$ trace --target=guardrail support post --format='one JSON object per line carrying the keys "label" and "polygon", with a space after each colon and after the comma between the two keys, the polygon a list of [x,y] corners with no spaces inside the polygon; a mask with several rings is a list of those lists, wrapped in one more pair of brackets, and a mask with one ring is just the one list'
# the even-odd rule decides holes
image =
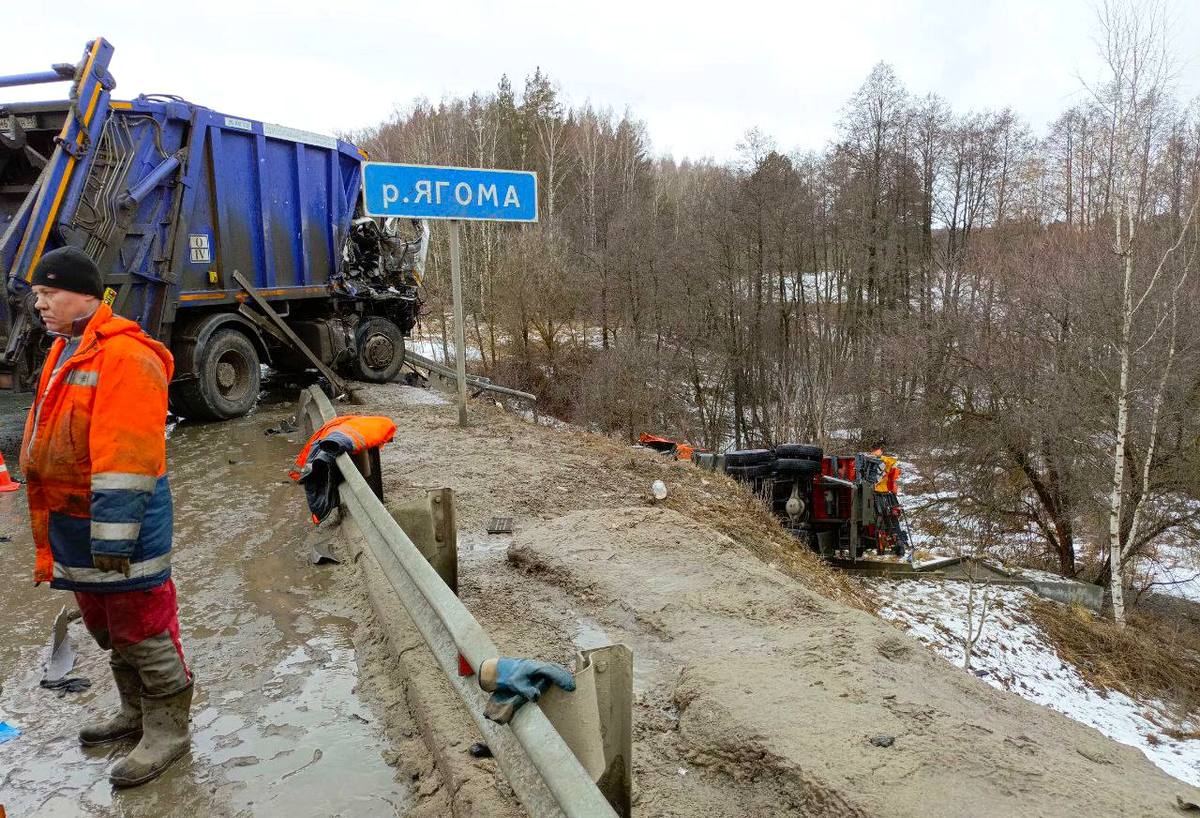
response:
{"label": "guardrail support post", "polygon": [[632,741],[633,653],[627,646],[619,644],[581,651],[576,656],[576,692],[568,694],[552,687],[540,701],[543,712],[596,783],[598,788],[618,815],[627,818],[631,815],[632,781]]}
{"label": "guardrail support post", "polygon": [[385,504],[387,510],[450,589],[457,595],[457,530],[453,490],[447,487],[428,491],[426,498],[402,505]]}
{"label": "guardrail support post", "polygon": [[351,458],[376,497],[382,501],[383,499],[382,474],[380,462],[380,449],[376,447],[352,454]]}

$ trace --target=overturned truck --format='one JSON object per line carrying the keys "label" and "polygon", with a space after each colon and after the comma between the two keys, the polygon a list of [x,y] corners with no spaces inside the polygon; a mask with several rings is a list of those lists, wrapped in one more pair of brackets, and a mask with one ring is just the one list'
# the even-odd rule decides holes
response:
{"label": "overturned truck", "polygon": [[699,466],[722,471],[751,487],[793,535],[826,558],[856,561],[869,555],[903,556],[910,551],[909,535],[897,497],[896,474],[887,474],[881,459],[867,454],[828,455],[818,446],[791,442],[768,449],[736,450],[720,455],[695,453],[690,457]]}
{"label": "overturned truck", "polygon": [[171,388],[172,409],[187,418],[222,419],[246,414],[258,397],[262,363],[282,371],[306,370],[313,363],[287,333],[276,331],[246,303],[248,292],[234,280],[238,271],[296,336],[325,365],[368,381],[391,381],[404,363],[404,339],[417,321],[428,230],[425,224],[366,218],[361,215],[361,148],[336,138],[220,113],[173,96],[153,95],[122,101],[111,97],[116,85],[109,68],[114,48],[104,39],[95,39],[77,64],[56,64],[48,71],[0,77],[0,88],[61,82],[70,84],[68,99],[0,104],[0,268],[6,285],[0,303],[0,388],[29,389],[49,345],[28,281],[43,253],[66,244],[78,247],[96,261],[106,279],[106,302],[171,348],[177,365]]}

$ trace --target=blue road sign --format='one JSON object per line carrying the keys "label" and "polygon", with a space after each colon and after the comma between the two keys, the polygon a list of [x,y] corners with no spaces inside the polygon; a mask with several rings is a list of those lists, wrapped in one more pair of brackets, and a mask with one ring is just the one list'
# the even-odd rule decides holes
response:
{"label": "blue road sign", "polygon": [[534,172],[366,162],[363,166],[363,199],[367,215],[375,217],[391,217],[537,222],[537,178]]}

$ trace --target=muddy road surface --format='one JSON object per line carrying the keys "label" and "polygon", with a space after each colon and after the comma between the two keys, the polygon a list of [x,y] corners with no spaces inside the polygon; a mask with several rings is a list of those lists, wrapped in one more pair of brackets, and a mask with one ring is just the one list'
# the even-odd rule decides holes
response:
{"label": "muddy road surface", "polygon": [[[133,746],[130,742],[84,750],[75,737],[81,721],[117,702],[105,656],[77,620],[69,630],[79,654],[73,674],[92,680],[91,690],[63,695],[39,687],[51,623],[63,605],[74,606],[71,594],[31,585],[32,547],[24,491],[0,495],[0,676],[0,719],[22,730],[20,737],[0,745],[0,801],[9,817],[97,815],[309,816],[405,814],[415,797],[411,773],[398,774],[396,753],[383,725],[397,720],[397,693],[387,683],[360,679],[360,665],[373,644],[362,624],[371,615],[343,571],[309,563],[304,539],[310,528],[301,491],[289,483],[284,470],[301,445],[297,434],[266,434],[295,410],[290,404],[262,405],[248,418],[216,425],[181,424],[171,432],[168,448],[175,507],[175,569],[184,649],[197,678],[192,750],[156,783],[130,790],[114,791],[106,780],[109,767]],[[31,396],[0,393],[0,452],[16,472],[20,430]]]}

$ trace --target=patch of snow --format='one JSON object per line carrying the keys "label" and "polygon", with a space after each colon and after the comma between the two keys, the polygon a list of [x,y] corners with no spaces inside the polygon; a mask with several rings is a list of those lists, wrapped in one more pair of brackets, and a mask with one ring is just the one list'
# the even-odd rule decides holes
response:
{"label": "patch of snow", "polygon": [[1003,566],[1004,570],[1018,577],[1036,582],[1062,582],[1066,581],[1062,575],[1048,571],[1024,567]]}
{"label": "patch of snow", "polygon": [[[1165,734],[1164,728],[1174,727],[1185,732],[1198,729],[1194,720],[1179,724],[1162,702],[1138,701],[1116,691],[1100,691],[1088,684],[1075,667],[1059,658],[1046,636],[1028,615],[1027,608],[1034,596],[1029,589],[990,587],[986,590],[989,601],[988,619],[972,654],[972,671],[993,687],[1008,690],[1095,728],[1114,740],[1136,748],[1165,772],[1193,786],[1200,786],[1200,740],[1177,740]],[[968,585],[962,582],[922,581],[875,581],[871,586],[881,599],[880,617],[899,624],[954,665],[962,668]],[[976,586],[977,610],[983,586]]]}
{"label": "patch of snow", "polygon": [[1153,583],[1153,591],[1200,603],[1200,554],[1194,546],[1190,549],[1180,546],[1160,546],[1153,560],[1145,560],[1141,567],[1148,580]]}
{"label": "patch of snow", "polygon": [[[448,342],[445,352],[440,337],[431,336],[419,337],[415,336],[405,339],[405,345],[408,350],[445,365],[453,364],[455,357],[455,346],[453,341]],[[483,360],[478,349],[472,347],[468,341],[466,353],[466,360],[471,361]],[[449,354],[449,358],[444,354],[447,350]]]}
{"label": "patch of snow", "polygon": [[579,430],[575,426],[552,416],[541,413],[535,413],[531,408],[523,407],[512,410],[512,414],[528,422],[543,426],[560,430]]}
{"label": "patch of snow", "polygon": [[396,383],[392,388],[396,390],[404,402],[413,405],[448,405],[451,401],[437,392],[431,389],[415,387]]}

